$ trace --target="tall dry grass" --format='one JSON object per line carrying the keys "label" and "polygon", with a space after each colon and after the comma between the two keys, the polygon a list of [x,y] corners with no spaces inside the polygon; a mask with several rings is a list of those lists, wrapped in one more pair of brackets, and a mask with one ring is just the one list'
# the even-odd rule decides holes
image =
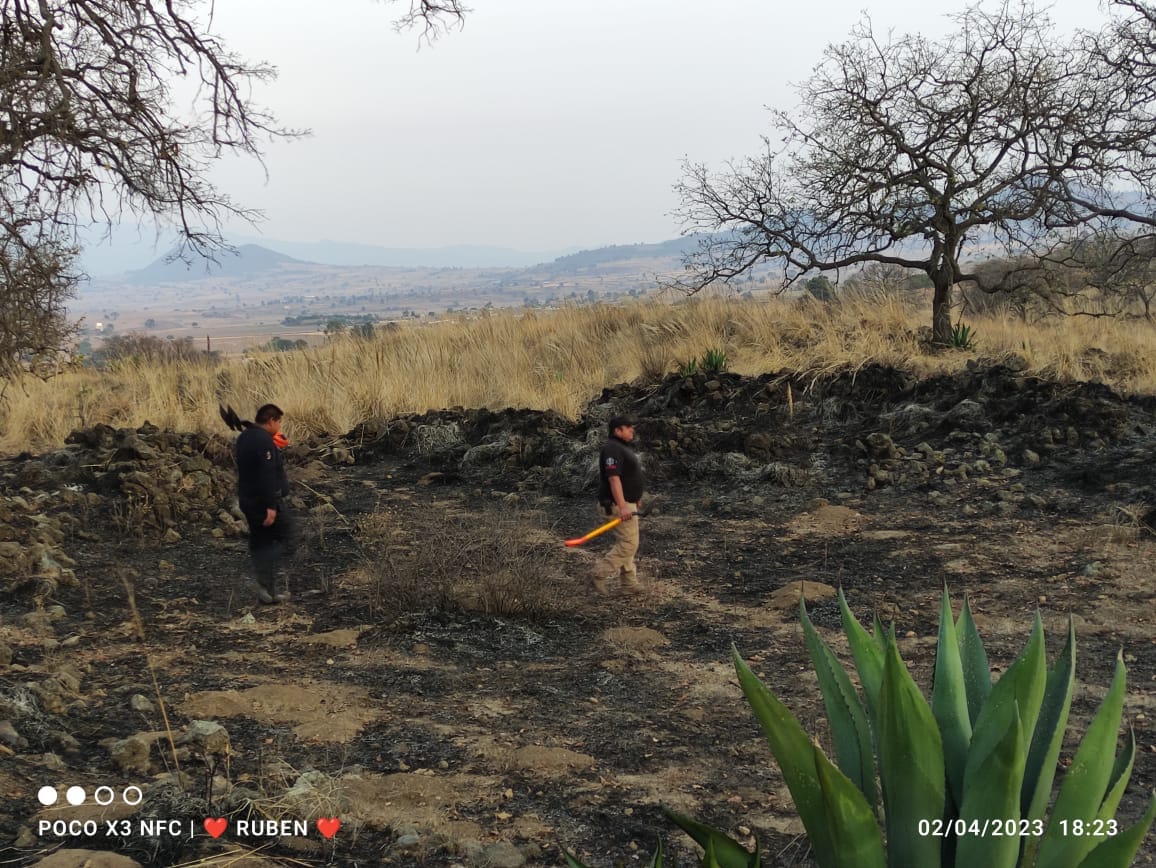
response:
{"label": "tall dry grass", "polygon": [[605,385],[663,374],[715,347],[726,352],[729,369],[746,375],[785,369],[816,376],[875,362],[905,368],[921,375],[955,370],[977,355],[989,357],[1023,356],[1033,373],[1068,380],[1099,379],[1126,393],[1156,393],[1156,325],[1136,320],[1058,319],[1037,323],[979,317],[969,320],[979,338],[975,352],[928,352],[917,334],[931,320],[927,308],[895,297],[858,297],[827,304],[776,298],[766,300],[698,298],[678,303],[653,302],[568,308],[551,312],[499,311],[477,318],[383,330],[371,341],[344,339],[316,349],[230,360],[216,366],[124,362],[107,371],[71,371],[46,382],[30,381],[10,386],[0,417],[0,451],[53,449],[75,428],[99,423],[134,427],[146,422],[179,430],[222,431],[217,403],[230,403],[244,416],[268,400],[285,408],[288,436],[341,434],[367,418],[455,406],[500,408],[509,406],[551,409],[573,418]]}

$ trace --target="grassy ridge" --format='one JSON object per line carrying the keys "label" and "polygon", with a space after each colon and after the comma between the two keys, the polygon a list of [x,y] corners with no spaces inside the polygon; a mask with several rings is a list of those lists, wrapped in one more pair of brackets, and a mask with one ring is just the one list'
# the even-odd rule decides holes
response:
{"label": "grassy ridge", "polygon": [[679,304],[654,302],[569,308],[552,312],[498,311],[484,317],[383,331],[372,341],[344,339],[321,348],[297,352],[261,354],[216,365],[121,362],[108,371],[72,370],[49,381],[10,385],[0,415],[0,452],[41,451],[59,446],[72,429],[97,423],[135,427],[145,422],[184,431],[223,431],[216,405],[229,402],[245,417],[267,400],[285,408],[288,436],[343,433],[367,418],[455,406],[502,408],[508,406],[552,409],[573,418],[605,386],[642,377],[658,377],[712,348],[725,351],[729,370],[750,375],[784,369],[817,375],[874,362],[905,368],[920,375],[956,370],[978,354],[987,357],[1021,356],[1029,372],[1062,380],[1099,380],[1127,393],[1156,393],[1156,325],[1145,321],[1077,318],[1034,323],[978,317],[969,320],[978,335],[976,352],[929,352],[918,338],[929,317],[926,307],[894,297],[854,298],[826,304],[788,300],[752,301],[702,298]]}

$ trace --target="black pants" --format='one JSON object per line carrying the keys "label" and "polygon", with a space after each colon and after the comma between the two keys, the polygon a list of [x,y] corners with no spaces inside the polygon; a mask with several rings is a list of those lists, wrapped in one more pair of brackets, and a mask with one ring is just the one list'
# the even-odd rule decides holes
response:
{"label": "black pants", "polygon": [[263,526],[266,515],[265,509],[246,509],[245,513],[249,528],[249,548],[254,574],[258,583],[270,592],[274,590],[278,569],[284,565],[295,548],[295,538],[292,518],[285,504],[280,502],[277,509],[276,519],[271,526]]}

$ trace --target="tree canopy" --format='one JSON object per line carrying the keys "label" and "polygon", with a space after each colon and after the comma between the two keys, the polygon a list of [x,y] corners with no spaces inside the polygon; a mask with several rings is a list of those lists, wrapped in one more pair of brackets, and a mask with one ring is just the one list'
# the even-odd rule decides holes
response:
{"label": "tree canopy", "polygon": [[[241,58],[211,29],[212,3],[205,0],[0,0],[0,377],[27,368],[35,356],[53,351],[70,335],[65,306],[76,285],[77,229],[94,222],[112,224],[127,212],[175,227],[182,247],[209,255],[224,244],[219,229],[224,218],[256,219],[259,215],[214,186],[207,174],[212,162],[227,153],[247,155],[260,162],[265,142],[304,132],[284,128],[252,98],[253,85],[275,78],[274,66]],[[467,11],[458,0],[411,0],[395,23],[400,28],[420,27],[428,40],[462,20]]]}
{"label": "tree canopy", "polygon": [[1144,220],[1156,162],[1152,149],[1151,76],[1124,61],[1129,41],[1140,38],[1140,22],[1154,20],[1140,0],[1128,0],[1133,16],[1111,22],[1099,34],[1078,33],[1061,40],[1046,15],[1027,5],[973,6],[956,16],[956,31],[936,41],[917,34],[881,39],[865,19],[844,43],[830,46],[811,76],[799,86],[800,109],[772,112],[782,140],[764,139],[765,153],[717,171],[689,162],[678,188],[686,231],[710,233],[686,261],[688,273],[680,285],[691,293],[715,281],[727,281],[768,260],[781,265],[785,287],[809,272],[833,272],[878,263],[923,271],[933,282],[933,332],[937,342],[949,342],[953,286],[978,277],[963,252],[981,245],[1028,263],[1049,257],[1089,233],[1129,231]]}

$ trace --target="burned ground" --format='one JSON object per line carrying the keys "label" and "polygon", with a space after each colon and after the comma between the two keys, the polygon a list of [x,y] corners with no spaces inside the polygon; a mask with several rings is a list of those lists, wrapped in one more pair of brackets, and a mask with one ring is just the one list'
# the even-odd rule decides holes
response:
{"label": "burned ground", "polygon": [[[1071,731],[1081,733],[1108,685],[1118,651],[1129,666],[1126,717],[1137,739],[1136,767],[1120,818],[1137,818],[1156,782],[1156,641],[1151,513],[1156,485],[1156,401],[1121,398],[1102,386],[1035,380],[1013,361],[922,381],[902,371],[869,367],[828,377],[700,375],[606,389],[578,422],[532,411],[447,410],[362,424],[354,431],[291,446],[288,455],[304,542],[292,575],[297,589],[320,592],[284,606],[257,609],[244,589],[245,543],[234,507],[229,440],[153,430],[81,430],[58,452],[3,462],[0,625],[1,858],[30,865],[61,846],[115,850],[143,864],[170,865],[254,850],[243,864],[558,865],[562,844],[593,865],[643,861],[659,838],[687,865],[695,848],[661,814],[664,805],[761,842],[767,865],[808,865],[807,848],[789,797],[741,695],[728,658],[733,644],[813,732],[825,735],[821,699],[803,647],[795,604],[802,581],[814,623],[842,650],[832,589],[841,586],[859,618],[893,622],[920,685],[929,684],[941,588],[968,595],[996,671],[1015,658],[1039,609],[1054,656],[1073,618],[1079,646]],[[648,587],[641,599],[591,596],[585,574],[604,539],[567,551],[560,541],[593,526],[594,459],[609,415],[620,410],[640,414],[639,445],[650,481],[639,570]],[[196,836],[37,836],[38,821],[109,813],[95,805],[40,807],[41,785],[142,786],[145,803],[122,816],[192,820]],[[257,837],[204,834],[205,817],[315,819],[341,817],[336,837]]]}

